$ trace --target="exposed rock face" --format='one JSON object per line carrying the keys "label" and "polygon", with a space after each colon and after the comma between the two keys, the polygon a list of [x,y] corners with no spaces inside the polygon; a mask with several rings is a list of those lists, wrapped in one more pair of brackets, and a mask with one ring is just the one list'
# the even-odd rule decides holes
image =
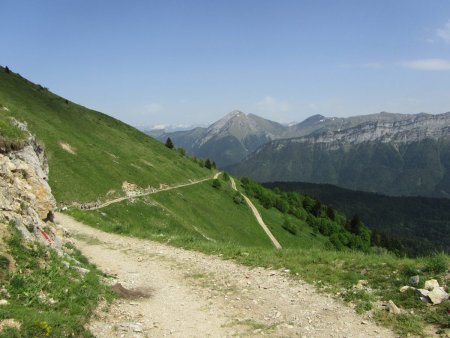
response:
{"label": "exposed rock face", "polygon": [[[21,150],[0,154],[0,222],[4,228],[8,222],[13,221],[26,240],[37,240],[46,245],[59,248],[61,244],[61,240],[58,234],[62,235],[62,230],[58,230],[53,223],[53,214],[56,204],[47,180],[48,178],[48,164],[42,148],[30,134],[27,143]],[[27,130],[25,125],[19,125],[23,130]]]}
{"label": "exposed rock face", "polygon": [[411,115],[405,115],[403,119],[397,120],[378,120],[365,122],[353,127],[341,130],[332,130],[325,132],[294,139],[293,141],[299,143],[304,142],[314,144],[318,143],[327,145],[328,149],[333,150],[337,149],[342,145],[353,145],[368,142],[377,142],[395,144],[411,143],[421,141],[425,139],[431,139],[438,140],[447,136],[450,134],[450,111],[449,113],[436,115],[425,114]]}
{"label": "exposed rock face", "polygon": [[333,184],[350,189],[381,193],[391,195],[445,197],[450,197],[450,113],[436,115],[424,114],[399,116],[388,114],[381,114],[379,119],[371,119],[345,129],[336,129],[335,123],[328,128],[318,129],[307,136],[272,141],[260,148],[245,160],[237,165],[227,168],[233,174],[252,177],[261,182],[290,181]]}

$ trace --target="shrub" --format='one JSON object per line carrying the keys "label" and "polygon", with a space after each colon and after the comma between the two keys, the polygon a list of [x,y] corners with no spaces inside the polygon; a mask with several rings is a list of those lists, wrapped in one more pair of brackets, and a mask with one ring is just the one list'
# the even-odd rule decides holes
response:
{"label": "shrub", "polygon": [[233,198],[234,203],[239,204],[243,204],[244,200],[239,192],[236,192]]}
{"label": "shrub", "polygon": [[436,254],[430,256],[426,258],[425,263],[425,270],[429,272],[438,273],[443,273],[447,271],[449,264],[447,256],[443,253],[434,253]]}
{"label": "shrub", "polygon": [[224,172],[222,177],[224,181],[229,181],[230,179],[229,175],[225,172]]}
{"label": "shrub", "polygon": [[295,225],[294,225],[286,218],[283,223],[282,226],[283,230],[284,229],[293,235],[296,235],[297,233],[297,229]]}
{"label": "shrub", "polygon": [[221,187],[221,183],[218,179],[214,179],[212,185],[212,187],[217,188],[215,189],[220,189]]}

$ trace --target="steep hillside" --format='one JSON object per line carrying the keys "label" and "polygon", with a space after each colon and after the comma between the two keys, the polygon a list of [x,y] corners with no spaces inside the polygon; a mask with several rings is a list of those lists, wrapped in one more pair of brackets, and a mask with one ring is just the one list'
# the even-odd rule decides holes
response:
{"label": "steep hillside", "polygon": [[327,184],[317,184],[298,182],[272,182],[263,185],[270,188],[278,188],[284,191],[293,191],[312,196],[342,211],[348,216],[357,215],[370,229],[382,231],[391,237],[395,237],[402,242],[404,247],[410,255],[423,255],[437,251],[445,251],[450,253],[450,215],[450,201],[446,199],[441,199],[421,197],[395,197],[359,191],[354,191]]}
{"label": "steep hillside", "polygon": [[286,128],[280,124],[262,118],[252,114],[248,114],[238,111],[233,111],[207,128],[196,128],[192,130],[164,134],[158,137],[159,140],[164,141],[169,137],[173,140],[176,146],[184,148],[190,154],[204,158],[211,158],[221,167],[236,163],[244,158],[259,147],[273,139],[278,138],[286,131]]}
{"label": "steep hillside", "polygon": [[[177,189],[161,192],[144,197],[111,205],[101,209],[89,211],[83,211],[76,209],[71,209],[69,213],[86,223],[109,232],[113,232],[160,240],[166,240],[178,245],[192,244],[197,246],[201,243],[212,246],[227,245],[234,248],[243,247],[258,247],[268,249],[272,249],[272,244],[259,225],[247,205],[243,202],[237,203],[234,199],[236,193],[231,188],[230,182],[221,180],[221,188],[214,188],[210,181]],[[283,246],[292,247],[325,247],[327,238],[319,234],[314,234],[312,228],[305,222],[288,215],[283,215],[273,208],[264,212],[269,221],[269,227]],[[293,226],[299,230],[295,236],[281,227],[287,216]],[[265,208],[260,207],[261,211]]]}
{"label": "steep hillside", "polygon": [[347,129],[311,134],[303,137],[273,141],[263,146],[241,163],[228,169],[233,174],[250,176],[259,181],[298,181],[333,184],[351,189],[395,195],[419,195],[439,197],[450,197],[450,113],[438,115],[419,114],[403,116],[401,121],[369,121]]}
{"label": "steep hillside", "polygon": [[12,116],[21,121],[26,121],[30,130],[44,146],[49,159],[50,171],[49,181],[58,202],[91,201],[105,197],[106,193],[120,195],[123,181],[128,181],[143,187],[152,186],[159,187],[160,183],[171,183],[182,182],[210,175],[209,171],[202,169],[199,165],[164,147],[160,142],[115,119],[101,113],[91,110],[59,97],[40,85],[34,84],[16,74],[6,72],[4,68],[0,68],[0,115],[5,116]]}
{"label": "steep hillside", "polygon": [[9,146],[0,148],[0,337],[87,337],[91,334],[83,327],[101,299],[111,299],[109,288],[101,284],[101,273],[84,258],[65,238],[67,232],[60,226],[54,223],[55,200],[47,181],[48,169],[45,153],[33,136],[28,133],[24,125],[0,116],[0,144]]}

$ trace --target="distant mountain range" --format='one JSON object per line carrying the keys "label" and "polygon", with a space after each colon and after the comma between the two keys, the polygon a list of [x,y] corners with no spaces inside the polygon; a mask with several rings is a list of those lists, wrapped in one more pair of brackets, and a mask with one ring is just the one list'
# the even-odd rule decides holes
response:
{"label": "distant mountain range", "polygon": [[259,181],[301,181],[315,183],[328,183],[355,190],[383,193],[391,195],[450,197],[450,113],[435,115],[428,114],[404,115],[382,113],[378,115],[360,116],[344,122],[338,128],[333,120],[328,127],[317,129],[305,136],[272,141],[264,145],[240,163],[229,168],[230,173],[250,176]]}
{"label": "distant mountain range", "polygon": [[255,115],[234,111],[207,128],[196,128],[192,130],[161,134],[158,138],[163,141],[170,136],[177,147],[184,147],[189,154],[214,159],[219,166],[225,168],[233,174],[250,176],[259,181],[298,181],[333,184],[351,189],[396,195],[450,197],[450,113],[435,115],[422,113],[418,114],[395,114],[383,112],[378,114],[357,116],[346,118],[330,118],[319,115],[312,116],[300,123],[287,126],[261,118]]}

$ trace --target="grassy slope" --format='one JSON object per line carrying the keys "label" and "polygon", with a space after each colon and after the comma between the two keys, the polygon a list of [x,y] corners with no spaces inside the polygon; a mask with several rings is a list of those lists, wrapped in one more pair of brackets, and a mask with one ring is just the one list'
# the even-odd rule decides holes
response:
{"label": "grassy slope", "polygon": [[[246,204],[236,204],[233,200],[235,193],[228,184],[223,183],[219,190],[212,187],[211,180],[203,183],[169,191],[165,191],[134,200],[113,204],[100,210],[86,211],[75,209],[69,210],[72,215],[85,222],[106,231],[152,239],[167,240],[175,244],[184,245],[191,242],[213,243],[222,244],[238,247],[257,247],[271,250],[273,246]],[[273,208],[268,210],[255,203],[267,224],[283,247],[323,248],[327,239],[319,234],[315,234],[307,224],[291,216],[285,216]],[[294,236],[282,228],[285,217],[289,217],[290,222],[297,227],[298,233]]]}
{"label": "grassy slope", "polygon": [[[25,246],[17,230],[11,226],[11,236],[8,242],[9,252],[14,259],[16,266],[16,270],[0,276],[0,284],[6,287],[10,295],[7,305],[0,306],[0,322],[4,319],[15,319],[21,323],[20,334],[16,329],[7,328],[0,333],[0,337],[93,337],[84,327],[87,320],[102,299],[112,300],[112,295],[107,287],[101,283],[101,273],[92,265],[75,249],[68,244],[67,250],[73,252],[72,256],[81,262],[81,266],[90,270],[85,276],[72,269],[68,269],[64,266],[63,259],[53,251],[39,245],[33,246]],[[7,270],[7,266],[1,266],[2,272]],[[54,299],[54,304],[47,303],[49,299]],[[46,299],[39,298],[45,295]]]}
{"label": "grassy slope", "polygon": [[[190,178],[206,177],[211,173],[191,161],[182,157],[176,151],[170,151],[159,142],[131,127],[115,119],[101,113],[93,111],[71,102],[67,102],[62,98],[12,73],[8,74],[0,67],[0,104],[10,110],[0,109],[1,116],[10,115],[27,122],[31,130],[45,146],[50,166],[50,184],[56,197],[59,202],[84,201],[92,201],[103,196],[111,189],[120,191],[122,182],[127,180],[143,187],[150,185],[157,186],[161,183],[185,182]],[[69,144],[75,151],[75,155],[61,149],[60,142]]]}
{"label": "grassy slope", "polygon": [[271,244],[246,205],[233,203],[234,194],[230,187],[223,187],[219,190],[212,187],[211,180],[203,183],[174,190],[162,192],[144,197],[132,202],[128,201],[111,205],[103,209],[85,212],[74,209],[70,210],[73,215],[86,222],[104,230],[147,238],[169,240],[175,244],[180,244],[192,242],[218,243],[239,246],[254,246],[270,248]]}

